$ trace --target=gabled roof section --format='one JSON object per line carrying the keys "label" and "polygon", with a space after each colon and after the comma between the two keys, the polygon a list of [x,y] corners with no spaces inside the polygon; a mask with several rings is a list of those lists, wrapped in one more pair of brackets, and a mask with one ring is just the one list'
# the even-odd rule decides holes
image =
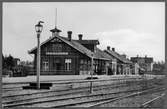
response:
{"label": "gabled roof section", "polygon": [[76,40],[78,43],[83,44],[88,44],[99,45],[100,44],[99,40]]}
{"label": "gabled roof section", "polygon": [[104,50],[104,51],[113,56],[117,59],[126,64],[133,64],[133,62],[132,62],[121,55],[116,52],[107,50]]}
{"label": "gabled roof section", "polygon": [[[68,41],[70,40],[68,38],[56,35],[52,37],[42,43],[41,42],[41,46],[54,39],[55,38],[57,38],[64,42],[70,46],[83,54],[84,54],[91,58],[91,51],[79,43],[75,40]],[[111,60],[111,57],[107,54],[101,50],[97,48],[96,47],[96,51],[94,55],[94,58],[97,59],[107,60]],[[30,54],[34,52],[37,48],[38,47],[34,47],[33,49],[28,52]]]}

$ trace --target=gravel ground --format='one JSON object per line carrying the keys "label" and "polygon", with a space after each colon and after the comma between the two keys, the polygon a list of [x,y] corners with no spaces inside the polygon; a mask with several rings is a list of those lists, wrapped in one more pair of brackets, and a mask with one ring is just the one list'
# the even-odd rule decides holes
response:
{"label": "gravel ground", "polygon": [[[113,97],[121,94],[113,94],[109,95],[102,96],[90,97],[73,99],[71,100],[72,99],[61,101],[52,102],[46,103],[36,104],[28,106],[29,107],[45,107],[52,106],[56,104],[57,105],[69,103],[72,103],[78,101],[93,100],[102,98]],[[142,89],[146,87],[145,85],[141,85],[141,86],[134,85],[134,86],[127,87],[115,88],[114,89],[112,88],[104,90],[105,89],[103,89],[99,91],[94,91],[93,94],[98,94],[103,93],[114,92],[123,91],[137,89]],[[74,94],[63,96],[59,96],[58,98],[72,97],[76,96],[87,95],[90,93],[81,93],[79,94]],[[48,97],[50,98],[38,99],[32,101],[35,101],[50,100],[57,98],[58,97]],[[120,95],[124,95],[126,94],[122,94]],[[22,107],[24,107],[23,105]]]}
{"label": "gravel ground", "polygon": [[163,98],[160,98],[154,101],[147,105],[147,108],[151,108],[149,107],[156,108],[164,108],[165,106],[165,97],[161,97]]}
{"label": "gravel ground", "polygon": [[158,92],[151,93],[140,95],[133,97],[125,98],[118,101],[117,101],[110,103],[100,105],[99,107],[138,107],[144,103],[156,97],[162,95],[160,94],[164,93],[164,91],[162,91]]}

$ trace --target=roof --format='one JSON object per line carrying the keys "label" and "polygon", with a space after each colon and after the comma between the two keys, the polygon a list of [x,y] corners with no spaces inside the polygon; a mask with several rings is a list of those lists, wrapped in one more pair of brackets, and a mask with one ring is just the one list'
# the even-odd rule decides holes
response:
{"label": "roof", "polygon": [[106,53],[98,48],[96,46],[96,51],[94,55],[96,57],[106,58],[112,60],[111,56]]}
{"label": "roof", "polygon": [[[58,38],[67,44],[83,54],[84,54],[91,58],[91,51],[82,45],[77,41],[72,39],[70,42],[69,39],[65,37],[56,35],[52,37],[41,43],[41,46],[54,39],[54,38]],[[111,60],[111,57],[107,54],[98,48],[96,48],[96,53],[95,51],[94,58],[96,59]],[[35,47],[28,52],[29,54],[33,53],[33,50],[34,52],[37,48],[37,46]]]}
{"label": "roof", "polygon": [[99,45],[100,44],[98,40],[75,40],[81,44],[90,44]]}
{"label": "roof", "polygon": [[105,50],[104,51],[113,56],[117,59],[126,64],[133,64],[133,62],[127,59],[118,53],[113,51]]}

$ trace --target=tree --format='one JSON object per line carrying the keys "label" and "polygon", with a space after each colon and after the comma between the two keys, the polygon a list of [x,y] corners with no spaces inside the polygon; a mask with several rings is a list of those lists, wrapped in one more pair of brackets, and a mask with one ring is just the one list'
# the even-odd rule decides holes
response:
{"label": "tree", "polygon": [[13,58],[10,54],[9,56],[4,58],[5,63],[7,68],[11,70],[14,65]]}
{"label": "tree", "polygon": [[5,67],[5,59],[2,53],[2,71]]}

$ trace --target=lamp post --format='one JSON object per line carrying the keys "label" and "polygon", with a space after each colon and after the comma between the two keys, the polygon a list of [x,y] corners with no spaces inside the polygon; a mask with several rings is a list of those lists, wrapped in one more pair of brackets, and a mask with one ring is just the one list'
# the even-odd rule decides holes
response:
{"label": "lamp post", "polygon": [[43,21],[39,21],[37,25],[35,25],[35,29],[37,33],[37,81],[36,88],[39,89],[40,89],[40,34],[42,31],[43,27],[44,26],[39,23],[45,23]]}
{"label": "lamp post", "polygon": [[91,77],[90,90],[90,94],[94,93],[93,92],[92,86],[93,74],[94,70],[93,72],[93,54],[95,53],[91,52]]}

